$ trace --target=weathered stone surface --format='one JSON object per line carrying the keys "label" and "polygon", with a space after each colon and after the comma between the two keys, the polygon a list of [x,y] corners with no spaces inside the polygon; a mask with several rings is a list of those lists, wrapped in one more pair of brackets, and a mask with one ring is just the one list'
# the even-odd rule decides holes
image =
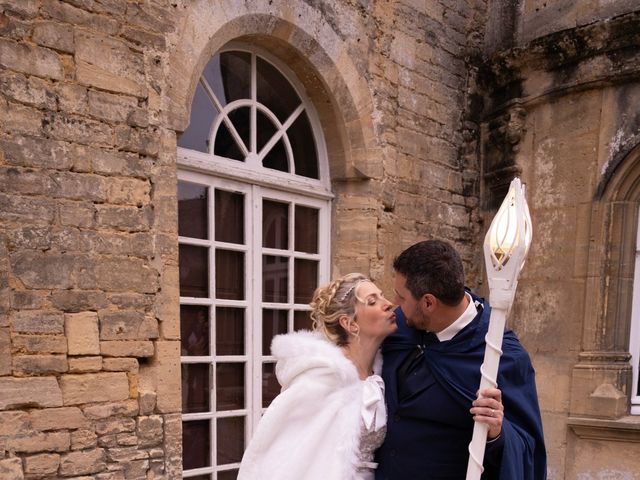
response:
{"label": "weathered stone surface", "polygon": [[0,477],[4,480],[24,480],[24,473],[22,467],[22,462],[20,458],[11,457],[13,458],[0,459]]}
{"label": "weathered stone surface", "polygon": [[98,315],[94,312],[79,312],[81,313],[65,314],[65,333],[67,337],[68,349],[69,355],[96,355],[100,354],[99,338]]}
{"label": "weathered stone surface", "polygon": [[66,476],[89,474],[97,473],[105,470],[106,466],[105,459],[106,459],[104,450],[100,448],[92,450],[77,452],[72,452],[61,457],[60,474]]}
{"label": "weathered stone surface", "polygon": [[137,374],[139,369],[139,361],[135,358],[105,358],[103,361],[103,365],[102,367],[104,371],[122,371]]}
{"label": "weathered stone surface", "polygon": [[43,22],[35,25],[33,31],[33,40],[37,43],[42,46],[69,53],[73,53],[75,47],[73,39],[73,31],[65,26],[54,22]]}
{"label": "weathered stone surface", "polygon": [[137,415],[138,411],[138,405],[136,400],[128,400],[121,402],[115,402],[91,406],[85,407],[83,410],[86,417],[90,419],[103,419],[115,416],[123,416],[128,417]]}
{"label": "weathered stone surface", "polygon": [[0,410],[22,407],[55,407],[62,406],[62,393],[55,377],[12,378],[1,377],[0,380]]}
{"label": "weathered stone surface", "polygon": [[101,354],[105,356],[120,357],[150,357],[154,355],[154,344],[150,341],[100,341]]}
{"label": "weathered stone surface", "polygon": [[24,470],[26,474],[41,475],[53,474],[57,473],[58,467],[60,463],[60,455],[56,454],[42,454],[25,457],[25,468]]}
{"label": "weathered stone surface", "polygon": [[30,453],[50,451],[55,452],[64,452],[69,450],[70,442],[70,433],[62,431],[60,432],[33,433],[25,432],[20,432],[17,436],[11,437],[7,440],[7,447],[11,450],[18,452]]}
{"label": "weathered stone surface", "polygon": [[94,431],[89,429],[79,429],[71,432],[71,450],[82,450],[90,448],[96,448],[98,445],[98,437]]}
{"label": "weathered stone surface", "polygon": [[156,446],[162,443],[163,439],[163,418],[158,415],[146,416],[148,417],[142,416],[138,417],[137,424],[137,434],[139,441],[139,445],[146,448],[149,447]]}
{"label": "weathered stone surface", "polygon": [[69,369],[69,373],[77,373],[98,372],[102,370],[103,362],[103,358],[100,356],[84,356],[82,357],[71,357],[68,359]]}
{"label": "weathered stone surface", "polygon": [[64,290],[62,291],[57,291],[52,294],[52,302],[55,307],[66,312],[79,312],[88,310],[91,308],[98,309],[106,307],[107,303],[105,292],[96,291],[74,290]]}
{"label": "weathered stone surface", "polygon": [[11,372],[11,343],[10,332],[9,328],[4,327],[0,329],[0,376],[5,375],[9,375]]}
{"label": "weathered stone surface", "polygon": [[61,334],[64,332],[63,327],[64,316],[59,312],[55,311],[19,311],[14,314],[12,318],[12,328],[15,332],[40,334]]}
{"label": "weathered stone surface", "polygon": [[61,408],[51,408],[43,410],[32,410],[29,414],[29,419],[33,429],[41,431],[51,430],[84,428],[88,426],[88,422],[78,407],[63,407]]}
{"label": "weathered stone surface", "polygon": [[144,96],[145,91],[144,72],[142,57],[130,50],[124,42],[112,38],[86,34],[82,32],[76,36],[76,51],[77,75],[78,81],[82,84],[106,90],[128,94],[140,97]]}
{"label": "weathered stone surface", "polygon": [[0,65],[13,70],[36,76],[51,78],[57,80],[61,80],[63,76],[63,69],[61,61],[56,53],[48,49],[31,46],[6,40],[7,39],[0,39]]}
{"label": "weathered stone surface", "polygon": [[100,340],[144,340],[158,338],[158,328],[157,321],[153,318],[136,311],[118,311],[114,312],[104,311],[99,313],[100,323]]}
{"label": "weathered stone surface", "polygon": [[156,404],[156,393],[152,391],[140,391],[138,399],[140,415],[148,415],[154,412]]}
{"label": "weathered stone surface", "polygon": [[100,420],[95,423],[95,431],[99,436],[108,435],[126,432],[134,432],[136,428],[136,421],[131,418],[119,418],[115,419]]}
{"label": "weathered stone surface", "polygon": [[[28,335],[18,334],[13,336],[12,341],[14,352],[31,354],[54,353],[67,353],[67,341],[64,336],[54,335]],[[1,349],[1,334],[0,332],[0,351]]]}
{"label": "weathered stone surface", "polygon": [[15,434],[17,432],[24,431],[31,427],[29,416],[26,412],[20,411],[7,411],[5,412],[0,412],[0,436],[7,436]]}
{"label": "weathered stone surface", "polygon": [[129,394],[129,384],[126,374],[122,373],[97,373],[95,374],[74,374],[64,375],[60,377],[60,385],[65,405],[72,405],[106,401],[104,402],[123,400],[127,399]]}
{"label": "weathered stone surface", "polygon": [[13,373],[20,376],[25,375],[40,375],[50,373],[65,373],[68,369],[67,359],[66,355],[52,354],[46,355],[15,355],[13,359]]}

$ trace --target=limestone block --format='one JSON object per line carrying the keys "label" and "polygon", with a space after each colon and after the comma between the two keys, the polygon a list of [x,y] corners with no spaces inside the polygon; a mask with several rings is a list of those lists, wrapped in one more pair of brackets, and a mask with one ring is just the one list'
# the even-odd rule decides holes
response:
{"label": "limestone block", "polygon": [[107,457],[110,462],[124,463],[128,464],[137,460],[142,460],[148,458],[148,454],[145,450],[141,450],[136,447],[119,447],[114,448],[107,449]]}
{"label": "limestone block", "polygon": [[63,76],[63,69],[61,61],[58,55],[51,50],[45,48],[16,43],[5,39],[0,39],[0,65],[9,69],[32,75],[58,80],[62,80]]}
{"label": "limestone block", "polygon": [[125,126],[118,126],[115,128],[116,142],[124,150],[135,152],[153,157],[157,157],[159,153],[160,141],[160,136],[158,132],[149,128],[144,129]]}
{"label": "limestone block", "polygon": [[[60,254],[31,251],[23,251],[11,256],[13,273],[29,288],[47,288],[64,290],[73,287],[80,270],[93,268],[91,262],[83,256],[68,254]],[[62,333],[63,314],[56,314],[62,319],[61,324],[55,329],[51,328],[50,322],[43,323],[40,328],[36,328],[40,322],[33,322],[37,319],[26,318],[24,321],[30,328],[17,331],[24,331],[30,333]],[[35,316],[35,312],[22,312],[25,317]],[[0,196],[0,213],[2,210],[2,200]],[[42,327],[49,325],[48,331]]]}
{"label": "limestone block", "polygon": [[89,356],[87,357],[72,357],[68,359],[69,369],[69,373],[79,373],[98,372],[102,370],[103,362],[103,358],[99,356]]}
{"label": "limestone block", "polygon": [[112,204],[121,204],[134,205],[140,207],[147,205],[150,201],[150,192],[151,188],[148,180],[143,180],[130,178],[118,179],[111,179],[108,186],[107,201]]}
{"label": "limestone block", "polygon": [[[60,335],[31,335],[17,334],[13,336],[12,341],[14,352],[33,354],[54,353],[67,353],[67,341],[65,337]],[[1,352],[2,336],[0,332],[0,350]]]}
{"label": "limestone block", "polygon": [[68,351],[68,355],[100,355],[98,316],[96,312],[81,312],[79,313],[66,314],[64,318],[65,322],[65,332],[67,337]]}
{"label": "limestone block", "polygon": [[107,303],[105,292],[78,290],[64,290],[53,292],[51,300],[53,305],[57,308],[66,312],[73,312],[75,313],[91,309],[98,309],[106,307]]}
{"label": "limestone block", "polygon": [[95,402],[124,400],[128,398],[129,394],[129,384],[126,374],[122,373],[97,373],[95,374],[74,374],[62,375],[60,378],[60,385],[64,402],[64,405],[72,405]]}
{"label": "limestone block", "polygon": [[[118,22],[108,16],[98,14],[90,13],[83,9],[64,2],[60,2],[56,0],[45,0],[42,4],[42,13],[47,16],[66,24],[83,26],[112,35],[118,31]],[[113,2],[101,2],[102,7],[98,9],[94,6],[90,7],[94,10],[99,12],[122,13],[122,8],[118,8],[117,4]]]}
{"label": "limestone block", "polygon": [[0,460],[0,477],[4,480],[24,480],[24,473],[22,467],[22,462],[20,458],[13,458],[9,458]]}
{"label": "limestone block", "polygon": [[[32,311],[24,310],[13,313],[12,322],[12,331],[23,333],[46,334],[61,334],[65,332],[63,327],[64,317],[62,313],[56,311],[38,310]],[[30,272],[31,275],[36,272]]]}
{"label": "limestone block", "polygon": [[39,407],[57,407],[62,406],[62,393],[55,377],[34,377],[32,378],[0,378],[0,410],[5,410],[14,407],[26,406]]}
{"label": "limestone block", "polygon": [[144,448],[160,445],[163,439],[163,420],[161,416],[157,415],[150,416],[142,416],[137,418],[137,434],[139,441],[139,445]]}
{"label": "limestone block", "polygon": [[56,100],[50,84],[46,81],[36,77],[26,77],[22,75],[7,72],[0,74],[0,88],[4,92],[7,99],[28,105],[43,109],[52,110],[56,110]]}
{"label": "limestone block", "polygon": [[15,355],[13,358],[13,370],[16,375],[34,375],[50,373],[65,373],[68,369],[67,359],[66,355],[52,354],[47,355]]}
{"label": "limestone block", "polygon": [[93,221],[95,213],[95,210],[92,203],[88,202],[65,202],[59,204],[59,213],[61,225],[88,228],[93,226]]}
{"label": "limestone block", "polygon": [[[85,114],[88,108],[88,92],[87,88],[80,85],[68,83],[64,83],[59,86],[58,102],[60,111],[68,113]],[[84,171],[84,169],[76,170],[77,171]]]}
{"label": "limestone block", "polygon": [[136,400],[127,400],[127,401],[102,404],[85,407],[83,411],[87,418],[92,419],[102,419],[117,416],[131,417],[138,414],[138,404]]}
{"label": "limestone block", "polygon": [[155,392],[151,391],[140,391],[138,400],[139,406],[139,411],[140,415],[148,415],[154,412],[156,404],[156,400],[157,396]]}
{"label": "limestone block", "polygon": [[113,228],[120,231],[135,232],[147,231],[151,228],[153,214],[152,210],[147,207],[100,205],[96,205],[96,221],[97,225],[102,227]]}
{"label": "limestone block", "polygon": [[11,374],[11,345],[10,332],[9,328],[0,328],[0,376],[8,375]]}
{"label": "limestone block", "polygon": [[125,123],[131,111],[137,108],[138,104],[137,98],[123,95],[116,95],[100,91],[90,90],[88,93],[88,104],[89,112],[92,116],[106,120],[115,123]]}
{"label": "limestone block", "polygon": [[71,432],[71,450],[82,450],[90,448],[96,448],[98,445],[97,436],[93,430],[87,429],[80,429]]}
{"label": "limestone block", "polygon": [[139,361],[135,358],[121,358],[115,357],[113,358],[105,358],[103,361],[102,367],[104,371],[122,371],[137,374],[139,370]]}
{"label": "limestone block", "polygon": [[140,478],[144,479],[148,478],[147,476],[147,472],[149,468],[149,462],[147,458],[143,460],[136,460],[127,462],[125,468],[125,472],[126,478]]}
{"label": "limestone block", "polygon": [[102,355],[114,357],[150,357],[154,355],[154,344],[150,341],[101,341],[100,346]]}
{"label": "limestone block", "polygon": [[97,421],[95,425],[95,431],[99,436],[116,434],[126,432],[135,432],[136,426],[136,421],[132,418],[119,418],[115,419],[109,419]]}
{"label": "limestone block", "polygon": [[30,427],[29,416],[26,412],[18,411],[8,411],[4,412],[0,412],[0,436],[5,436],[14,435],[18,432],[22,432],[27,431]]}
{"label": "limestone block", "polygon": [[10,437],[7,441],[7,448],[16,452],[32,453],[39,452],[64,452],[69,450],[70,440],[70,436],[69,432],[64,432],[46,432],[28,433],[23,435]]}
{"label": "limestone block", "polygon": [[44,22],[34,25],[32,37],[34,42],[42,46],[69,53],[73,53],[75,48],[73,38],[73,30],[64,25],[53,22]]}
{"label": "limestone block", "polygon": [[157,410],[162,413],[177,412],[182,408],[181,385],[180,354],[180,341],[158,341],[156,345],[155,369],[157,386]]}
{"label": "limestone block", "polygon": [[100,89],[128,94],[140,97],[145,96],[145,85],[143,60],[141,55],[130,50],[124,42],[111,38],[93,34],[79,33],[76,36],[76,52],[75,56],[77,68],[76,73],[77,79],[81,84],[96,87]]}
{"label": "limestone block", "polygon": [[154,317],[145,316],[142,312],[134,311],[124,311],[108,312],[99,312],[100,326],[100,340],[146,340],[158,337],[158,325]]}
{"label": "limestone block", "polygon": [[35,475],[44,475],[57,473],[57,470],[60,463],[60,455],[56,454],[40,454],[38,455],[29,456],[25,458],[25,473]]}
{"label": "limestone block", "polygon": [[104,450],[100,448],[97,448],[93,450],[73,452],[62,456],[59,473],[64,476],[80,475],[97,473],[103,471],[106,467]]}
{"label": "limestone block", "polygon": [[165,461],[167,470],[168,478],[177,478],[181,475],[182,469],[182,420],[180,414],[164,415],[165,424],[164,447],[166,456]]}
{"label": "limestone block", "polygon": [[86,144],[112,146],[113,142],[113,131],[110,125],[79,115],[75,115],[70,113],[55,112],[46,114],[42,122],[43,129],[45,133],[55,139]]}
{"label": "limestone block", "polygon": [[44,410],[33,410],[29,412],[29,419],[33,428],[40,431],[66,429],[86,428],[89,424],[87,420],[80,409],[76,407],[63,407],[59,408],[51,408]]}
{"label": "limestone block", "polygon": [[52,222],[55,212],[55,206],[51,204],[49,199],[42,199],[0,194],[0,220],[7,221],[23,222],[33,225],[47,225]]}
{"label": "limestone block", "polygon": [[124,433],[122,434],[116,434],[116,442],[117,446],[125,447],[130,446],[138,446],[138,438],[135,434],[129,433]]}

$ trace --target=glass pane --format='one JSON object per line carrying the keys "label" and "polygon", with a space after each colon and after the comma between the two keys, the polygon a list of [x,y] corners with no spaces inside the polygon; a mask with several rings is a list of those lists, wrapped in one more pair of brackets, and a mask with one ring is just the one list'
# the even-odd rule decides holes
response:
{"label": "glass pane", "polygon": [[245,298],[244,285],[244,253],[226,250],[216,249],[216,297],[222,299],[241,300]]}
{"label": "glass pane", "polygon": [[184,478],[188,478],[188,480],[211,480],[211,475],[210,475],[204,474],[206,475],[200,475],[189,477],[182,477]]}
{"label": "glass pane", "polygon": [[257,56],[256,60],[257,74],[257,100],[271,110],[278,118],[283,124],[294,110],[301,104],[301,100],[291,85],[281,73],[272,65],[261,58]]}
{"label": "glass pane", "polygon": [[285,147],[284,142],[281,138],[272,148],[263,160],[263,167],[285,172],[289,172],[290,170]]}
{"label": "glass pane", "polygon": [[214,62],[211,67],[218,65],[217,71],[213,67],[211,71],[205,70],[204,74],[208,81],[211,75],[216,75],[223,80],[222,82],[212,79],[216,84],[217,89],[213,89],[216,95],[223,106],[233,101],[240,99],[251,99],[251,53],[243,52],[233,51],[235,52],[225,52],[214,57],[211,62]]}
{"label": "glass pane", "polygon": [[226,471],[218,472],[217,477],[218,480],[236,480],[238,475],[238,470],[230,470]]}
{"label": "glass pane", "polygon": [[295,251],[311,253],[318,253],[319,210],[318,209],[296,205],[295,210]]}
{"label": "glass pane", "polygon": [[318,160],[315,142],[310,123],[307,116],[306,112],[302,112],[287,131],[288,138],[290,142],[295,166],[295,174],[316,179],[319,179]]}
{"label": "glass pane", "polygon": [[270,345],[274,336],[283,333],[287,333],[287,317],[288,311],[286,310],[263,309],[262,350],[262,355],[271,355]]}
{"label": "glass pane", "polygon": [[243,363],[218,363],[216,366],[216,379],[217,411],[241,409],[245,408],[245,403],[244,380],[245,376]]}
{"label": "glass pane", "polygon": [[[240,462],[244,451],[244,417],[228,417],[217,419],[217,461],[218,465]],[[217,475],[220,477],[220,473]]]}
{"label": "glass pane", "polygon": [[250,107],[240,107],[229,112],[228,111],[228,116],[248,151],[249,150],[250,142]]}
{"label": "glass pane", "polygon": [[288,249],[289,241],[288,236],[289,228],[289,205],[285,203],[263,200],[263,246],[269,248]]}
{"label": "glass pane", "polygon": [[178,181],[178,211],[179,235],[182,236],[203,239],[208,239],[208,219],[207,194],[208,188],[204,186],[182,181]]}
{"label": "glass pane", "polygon": [[209,340],[210,336],[209,325],[209,308],[205,306],[180,305],[180,312],[181,334],[181,355],[186,356],[205,356],[210,354],[210,349]]}
{"label": "glass pane", "polygon": [[263,302],[275,302],[286,303],[288,300],[288,265],[289,259],[286,257],[263,255]]}
{"label": "glass pane", "polygon": [[215,136],[214,147],[214,154],[234,160],[244,161],[244,156],[242,152],[225,123],[223,121],[219,126]]}
{"label": "glass pane", "polygon": [[217,307],[215,323],[216,327],[216,355],[240,355],[244,354],[244,309],[236,308]]}
{"label": "glass pane", "polygon": [[183,469],[186,470],[210,466],[211,464],[210,449],[210,420],[197,420],[195,421],[185,421],[182,425],[182,439],[183,449],[182,453]]}
{"label": "glass pane", "polygon": [[295,259],[294,264],[294,303],[307,304],[311,301],[314,292],[318,284],[318,262],[313,260]]}
{"label": "glass pane", "polygon": [[209,152],[209,137],[211,132],[211,128],[218,113],[205,91],[200,82],[196,85],[196,89],[192,103],[190,121],[188,128],[179,136],[177,143],[178,146],[195,150],[206,153]]}
{"label": "glass pane", "polygon": [[208,248],[190,245],[180,244],[179,249],[180,296],[189,297],[208,297],[209,293],[208,283]]}
{"label": "glass pane", "polygon": [[215,240],[225,242],[240,244],[244,244],[244,194],[236,193],[215,189]]}
{"label": "glass pane", "polygon": [[264,363],[262,371],[262,407],[264,408],[268,407],[273,400],[281,391],[281,387],[277,380],[275,373],[275,363]]}
{"label": "glass pane", "polygon": [[311,319],[308,311],[294,311],[294,330],[313,330],[313,323]]}
{"label": "glass pane", "polygon": [[257,113],[257,150],[259,153],[277,131],[276,127],[270,119],[262,112],[258,110]]}
{"label": "glass pane", "polygon": [[210,375],[209,364],[188,364],[184,363],[181,365],[182,375],[182,409],[183,413],[207,412],[210,411],[210,388],[209,381]]}

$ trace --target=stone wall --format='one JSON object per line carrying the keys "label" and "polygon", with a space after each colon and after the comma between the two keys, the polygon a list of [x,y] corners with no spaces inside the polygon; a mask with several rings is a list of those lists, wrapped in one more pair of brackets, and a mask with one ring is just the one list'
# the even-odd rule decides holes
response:
{"label": "stone wall", "polygon": [[485,13],[485,0],[388,1],[87,0],[0,0],[0,478],[95,478],[101,480],[179,478],[181,469],[180,364],[176,213],[176,134],[186,127],[193,88],[208,57],[230,40],[258,41],[288,62],[304,83],[324,121],[335,193],[332,248],[333,273],[362,269],[388,288],[392,257],[412,242],[429,237],[447,237],[462,250],[472,283],[478,283],[479,201],[477,123],[466,121],[472,84],[467,58],[478,54]]}
{"label": "stone wall", "polygon": [[[527,185],[535,238],[518,287],[511,325],[532,354],[537,376],[549,461],[549,479],[636,478],[639,470],[640,432],[638,417],[629,415],[631,379],[629,348],[638,205],[638,196],[633,186],[638,182],[637,149],[640,124],[637,109],[640,99],[639,12],[637,2],[634,11],[610,17],[607,10],[589,9],[581,2],[537,2],[540,11],[525,11],[525,21],[561,6],[568,15],[531,32],[531,42],[520,36],[510,43],[518,46],[498,51],[481,71],[480,82],[485,90],[482,150],[483,156],[485,203],[489,208],[499,200],[506,179],[517,172]],[[589,21],[577,26],[567,17],[580,11]],[[611,2],[610,6],[628,9],[629,2]]]}

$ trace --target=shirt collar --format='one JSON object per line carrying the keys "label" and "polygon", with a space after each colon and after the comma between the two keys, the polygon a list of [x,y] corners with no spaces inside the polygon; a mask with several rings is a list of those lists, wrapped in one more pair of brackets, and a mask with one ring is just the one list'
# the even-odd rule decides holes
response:
{"label": "shirt collar", "polygon": [[454,336],[470,323],[471,323],[478,313],[475,302],[469,293],[465,291],[465,294],[469,301],[469,303],[462,315],[446,328],[436,334],[440,342],[451,340]]}

